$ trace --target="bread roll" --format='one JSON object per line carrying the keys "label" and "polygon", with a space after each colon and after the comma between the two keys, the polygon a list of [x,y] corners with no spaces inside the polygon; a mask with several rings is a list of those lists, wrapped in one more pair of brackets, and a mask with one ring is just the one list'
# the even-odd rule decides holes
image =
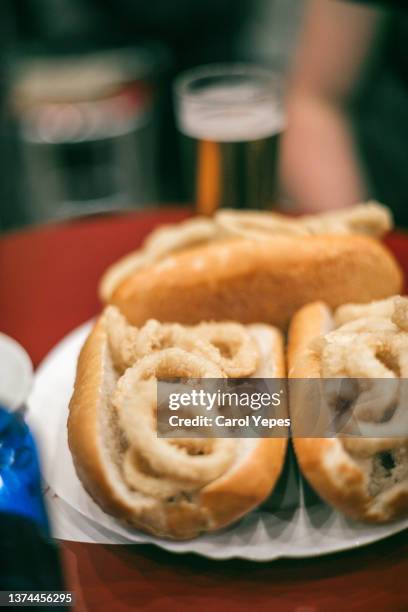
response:
{"label": "bread roll", "polygon": [[[337,437],[317,438],[295,437],[293,441],[298,462],[303,474],[322,499],[352,518],[363,521],[381,523],[408,515],[408,439],[402,436],[407,433],[408,415],[403,401],[395,406],[390,406],[396,410],[389,420],[376,418],[374,422],[368,421],[364,423],[365,430],[382,437]],[[351,304],[340,307],[335,314],[325,303],[317,302],[306,305],[296,313],[290,324],[288,346],[288,371],[290,379],[318,379],[326,376],[353,376],[352,368],[358,363],[360,369],[355,376],[362,378],[364,373],[373,375],[379,367],[379,395],[373,394],[374,402],[371,411],[381,408],[381,392],[390,388],[384,386],[400,375],[407,377],[406,366],[401,351],[405,351],[408,344],[408,334],[403,327],[408,309],[408,301],[396,298],[364,306]],[[300,426],[308,419],[314,421],[319,406],[313,405],[313,393],[309,392],[311,387],[303,386],[304,392],[290,393],[290,413],[293,427]],[[358,353],[362,349],[369,348],[374,345],[372,359]],[[389,362],[377,357],[375,351],[383,348]],[[402,370],[396,366],[394,351],[400,352]],[[385,435],[387,431],[393,431],[394,438]],[[341,321],[342,325],[336,328],[335,320]],[[389,318],[392,304],[393,316]],[[381,376],[389,378],[386,383]],[[357,406],[354,399],[353,410]],[[333,360],[331,364],[329,354]]]}
{"label": "bread roll", "polygon": [[[130,486],[124,470],[129,435],[115,408],[115,391],[124,388],[123,382],[132,368],[126,370],[122,377],[115,364],[108,327],[109,319],[106,312],[99,319],[87,340],[79,357],[74,391],[70,404],[68,427],[69,444],[77,473],[85,488],[103,510],[133,527],[161,537],[180,539],[192,538],[204,532],[217,530],[234,522],[262,502],[271,492],[281,472],[285,457],[287,440],[283,438],[257,439],[228,439],[232,454],[231,463],[218,477],[194,490],[182,491],[174,495],[163,494],[168,478],[161,481],[158,472],[148,472],[147,477],[155,480],[156,487],[164,487],[150,496]],[[254,376],[284,378],[285,371],[282,335],[276,329],[260,324],[247,328],[261,358]],[[124,343],[123,357],[128,358],[131,353],[128,342],[134,330],[126,336],[120,331],[112,341]],[[136,403],[136,427],[138,416]]]}
{"label": "bread roll", "polygon": [[195,324],[203,320],[232,320],[247,324],[260,321],[284,328],[298,308],[312,300],[322,299],[332,308],[347,302],[365,302],[386,297],[399,292],[402,285],[401,270],[392,255],[377,240],[364,236],[333,235],[329,236],[279,236],[260,241],[237,239],[210,244],[172,255],[140,269],[124,280],[116,289],[110,299],[133,324],[142,325],[150,316],[163,322],[174,321],[186,324]]}
{"label": "bread roll", "polygon": [[141,248],[127,255],[111,265],[104,273],[99,285],[99,294],[103,302],[107,303],[118,286],[140,268],[162,259],[167,255],[189,249],[195,246],[239,238],[244,238],[256,241],[268,239],[278,235],[300,236],[331,234],[349,235],[356,234],[380,238],[393,228],[392,212],[386,207],[374,202],[368,202],[347,209],[297,217],[290,217],[272,211],[236,210],[221,209],[212,218],[194,217],[183,222],[159,226],[144,241]]}

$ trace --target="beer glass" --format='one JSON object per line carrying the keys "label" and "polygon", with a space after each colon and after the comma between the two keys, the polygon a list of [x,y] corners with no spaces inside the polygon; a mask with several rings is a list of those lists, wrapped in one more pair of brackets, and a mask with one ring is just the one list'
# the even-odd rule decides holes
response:
{"label": "beer glass", "polygon": [[199,214],[211,215],[218,207],[262,209],[272,205],[276,189],[276,164],[279,135],[283,128],[282,89],[282,78],[271,71],[251,64],[217,64],[195,68],[180,75],[175,82],[175,107],[177,124],[181,134],[185,178],[188,193],[195,201]]}

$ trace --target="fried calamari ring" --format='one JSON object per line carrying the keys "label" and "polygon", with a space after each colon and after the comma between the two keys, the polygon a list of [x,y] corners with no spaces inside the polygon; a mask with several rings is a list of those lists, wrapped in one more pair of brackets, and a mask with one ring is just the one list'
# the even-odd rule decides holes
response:
{"label": "fried calamari ring", "polygon": [[381,318],[386,320],[390,320],[394,313],[396,300],[400,296],[395,296],[388,298],[365,304],[345,304],[337,308],[334,314],[334,321],[337,328],[349,322],[356,320],[365,320],[368,318]]}
{"label": "fried calamari ring", "polygon": [[124,372],[126,368],[130,367],[140,359],[154,352],[168,348],[180,348],[191,353],[202,356],[221,367],[225,374],[232,377],[242,377],[249,376],[255,372],[259,361],[259,353],[256,345],[249,333],[243,326],[233,323],[208,323],[187,327],[177,324],[162,324],[154,320],[149,320],[143,327],[139,329],[128,324],[124,316],[114,307],[108,307],[105,312],[109,343],[114,363],[119,372]]}
{"label": "fried calamari ring", "polygon": [[[399,382],[395,373],[381,362],[377,355],[380,350],[384,350],[384,343],[380,341],[378,335],[362,334],[343,334],[339,336],[334,332],[325,338],[325,343],[322,347],[321,357],[322,363],[322,374],[324,378],[352,377],[358,379],[359,392],[352,406],[352,416],[361,421],[383,422],[386,414],[396,404],[398,397]],[[392,346],[388,339],[386,346],[389,351]],[[394,355],[394,359],[398,359],[398,352]],[[384,379],[389,379],[385,384]]]}
{"label": "fried calamari ring", "polygon": [[150,234],[144,242],[143,247],[148,253],[158,259],[170,253],[176,252],[185,248],[199,245],[213,240],[217,238],[219,232],[213,220],[201,217],[186,220],[177,224],[171,224],[160,227]]}
{"label": "fried calamari ring", "polygon": [[408,333],[408,299],[400,296],[396,296],[394,300],[394,311],[391,318],[392,322],[401,330]]}
{"label": "fried calamari ring", "polygon": [[[353,321],[359,321],[359,327],[355,330],[366,331],[373,331],[373,319],[382,320],[384,325],[388,322],[388,325],[394,324],[398,328],[403,331],[408,331],[408,298],[397,295],[383,300],[376,301],[366,304],[346,304],[337,308],[334,314],[334,321],[337,328],[342,327],[342,330],[349,330],[344,325]],[[363,324],[366,324],[364,329]]]}
{"label": "fried calamari ring", "polygon": [[171,345],[165,344],[163,327],[157,320],[149,320],[143,327],[139,329],[129,324],[126,319],[116,307],[111,306],[105,309],[105,319],[109,346],[115,368],[122,373],[143,357],[156,351]]}
{"label": "fried calamari ring", "polygon": [[408,447],[408,439],[403,437],[393,438],[384,437],[378,438],[348,437],[346,438],[342,438],[342,445],[347,451],[358,457],[367,459],[378,453],[396,450],[404,447]]}
{"label": "fried calamari ring", "polygon": [[197,487],[196,483],[182,481],[177,479],[165,477],[162,475],[157,475],[149,474],[146,469],[142,464],[142,460],[138,453],[137,448],[131,447],[126,452],[123,461],[122,469],[124,477],[128,485],[134,489],[134,490],[158,499],[167,499],[184,492],[194,491]]}
{"label": "fried calamari ring", "polygon": [[252,375],[256,370],[259,364],[259,351],[253,339],[248,332],[242,325],[235,323],[203,323],[198,325],[195,329],[198,335],[208,341],[211,345],[217,349],[217,355],[213,359],[229,377],[240,378]]}
{"label": "fried calamari ring", "polygon": [[163,333],[162,348],[169,347],[178,347],[194,354],[201,355],[219,366],[228,377],[243,377],[252,375],[257,369],[259,361],[259,351],[254,341],[248,332],[242,325],[234,323],[203,323],[196,326],[187,327],[177,324],[162,324]]}
{"label": "fried calamari ring", "polygon": [[135,362],[137,358],[135,352],[135,348],[137,344],[139,332],[137,328],[129,325],[124,317],[116,307],[110,306],[105,309],[103,316],[107,333],[108,343],[114,365],[118,372],[123,373],[127,367]]}
{"label": "fried calamari ring", "polygon": [[357,456],[367,458],[376,453],[408,446],[408,439],[404,434],[408,427],[407,394],[405,381],[408,377],[408,333],[406,332],[408,319],[408,299],[399,297],[366,305],[349,305],[340,308],[336,314],[341,321],[348,321],[334,331],[316,340],[312,347],[321,363],[321,373],[324,378],[351,377],[358,379],[359,392],[352,403],[352,419],[348,421],[343,432],[360,436],[341,439],[344,448]]}
{"label": "fried calamari ring", "polygon": [[[165,379],[172,378],[224,378],[225,376],[220,368],[215,364],[201,356],[192,354],[180,348],[175,347],[164,349],[146,356],[130,368],[136,377],[140,380],[147,380],[151,378]],[[126,384],[123,381],[122,385]]]}
{"label": "fried calamari ring", "polygon": [[[126,372],[118,382],[113,398],[113,405],[116,407],[121,427],[125,434],[131,449],[135,449],[155,474],[194,483],[197,488],[219,477],[230,465],[235,455],[235,440],[211,438],[204,440],[201,446],[202,454],[196,454],[200,450],[198,441],[192,444],[186,443],[177,445],[177,441],[158,438],[156,432],[156,378],[173,377],[199,378],[203,377],[222,378],[222,372],[204,358],[188,354],[180,349],[167,349],[144,358]],[[190,448],[194,449],[194,454],[190,455],[185,451]],[[137,467],[133,466],[137,472]]]}
{"label": "fried calamari ring", "polygon": [[123,373],[127,368],[132,366],[140,359],[157,351],[167,348],[181,348],[187,351],[196,353],[216,362],[219,353],[210,343],[203,340],[194,332],[194,328],[186,328],[177,324],[162,324],[155,320],[149,320],[139,329],[129,324],[117,308],[110,306],[105,311],[106,324],[110,349],[115,367],[118,371]]}
{"label": "fried calamari ring", "polygon": [[263,211],[257,212],[247,211],[237,212],[233,210],[224,209],[216,213],[215,217],[215,221],[226,237],[238,237],[257,240],[268,239],[274,235],[307,235],[308,232],[300,225],[298,221],[277,213]]}
{"label": "fried calamari ring", "polygon": [[374,202],[370,202],[348,209],[315,215],[306,215],[292,219],[278,213],[267,211],[254,212],[250,211],[237,212],[233,210],[222,210],[215,214],[215,222],[219,226],[226,236],[235,236],[258,240],[268,238],[274,235],[311,235],[334,234],[363,234],[375,237],[380,237],[392,228],[392,219],[389,211],[386,207]]}
{"label": "fried calamari ring", "polygon": [[[135,490],[158,499],[167,499],[177,495],[183,492],[190,492],[197,488],[197,483],[190,481],[186,481],[154,473],[148,463],[139,453],[137,446],[132,445],[126,450],[123,460],[122,471],[125,479],[129,486]],[[156,389],[153,380],[149,382],[141,382],[138,389],[139,397],[141,403],[150,405],[154,403],[156,396]],[[205,451],[208,447],[209,440],[191,439],[176,440],[178,441],[169,440],[169,443],[176,444],[189,450],[193,449],[194,452]],[[125,435],[128,439],[133,429],[129,430],[125,421]]]}
{"label": "fried calamari ring", "polygon": [[389,210],[385,207],[375,202],[370,202],[358,205],[349,209],[339,210],[332,212],[328,212],[317,215],[311,215],[300,217],[299,222],[309,234],[315,235],[326,234],[361,234],[379,238],[392,228],[392,218]]}
{"label": "fried calamari ring", "polygon": [[162,324],[155,320],[149,320],[139,329],[129,324],[124,317],[116,307],[110,306],[105,311],[106,328],[108,333],[108,340],[114,364],[117,370],[122,373],[129,367],[133,365],[140,359],[156,351],[174,347],[182,348],[187,351],[201,354],[210,359],[218,357],[216,351],[210,344],[203,341],[192,331],[188,332],[186,328],[176,324]]}
{"label": "fried calamari ring", "polygon": [[177,324],[163,324],[163,347],[177,347],[189,352],[200,355],[218,365],[219,357],[219,351],[199,333],[197,326],[188,327]]}

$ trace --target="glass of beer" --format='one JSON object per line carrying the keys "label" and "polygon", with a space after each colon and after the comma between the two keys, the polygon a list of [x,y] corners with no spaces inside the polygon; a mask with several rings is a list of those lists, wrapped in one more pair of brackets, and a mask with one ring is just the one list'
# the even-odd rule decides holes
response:
{"label": "glass of beer", "polygon": [[283,95],[282,78],[271,71],[251,64],[216,64],[196,68],[180,75],[175,81],[175,104],[177,124],[182,135],[183,158],[187,192],[195,201],[199,214],[211,215],[219,207],[263,209],[271,207],[276,193],[276,165],[279,137],[283,127]]}

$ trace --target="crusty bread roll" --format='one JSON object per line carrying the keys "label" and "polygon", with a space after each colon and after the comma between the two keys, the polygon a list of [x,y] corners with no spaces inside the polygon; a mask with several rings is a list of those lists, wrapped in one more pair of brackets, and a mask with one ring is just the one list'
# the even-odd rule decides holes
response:
{"label": "crusty bread roll", "polygon": [[217,212],[212,218],[196,217],[177,223],[160,226],[147,236],[140,249],[130,253],[111,265],[102,276],[99,286],[99,295],[104,303],[108,303],[116,288],[127,278],[140,269],[162,259],[169,254],[187,250],[195,246],[235,239],[248,239],[256,241],[267,240],[276,236],[295,236],[299,237],[314,235],[364,235],[379,239],[393,228],[392,214],[388,208],[375,202],[368,202],[343,210],[292,218],[275,212],[246,210],[242,211],[223,209]]}
{"label": "crusty bread roll", "polygon": [[[371,403],[364,403],[373,410],[380,408],[380,395],[392,378],[407,377],[403,352],[408,349],[407,317],[408,311],[408,299],[392,298],[366,305],[348,304],[341,307],[334,314],[324,302],[317,302],[306,305],[296,313],[290,324],[288,344],[288,374],[290,379],[318,379],[324,377],[371,377],[373,382],[379,381],[378,393],[372,391]],[[389,408],[396,410],[393,414],[375,418],[375,422],[364,422],[365,432],[382,437],[333,437],[317,438],[295,437],[293,441],[298,463],[304,475],[319,495],[330,504],[354,519],[378,523],[389,521],[408,514],[408,438],[402,437],[407,433],[408,417],[405,405],[391,401]],[[316,422],[321,405],[317,406],[312,389],[318,388],[302,384],[295,393],[290,392],[290,413],[293,428],[300,432],[306,421]],[[385,435],[387,431],[393,431],[393,437]],[[398,365],[396,360],[398,355],[402,363]]]}
{"label": "crusty bread roll", "polygon": [[186,324],[194,324],[204,320],[232,320],[247,324],[260,321],[284,328],[296,310],[306,303],[318,299],[324,300],[331,308],[347,302],[367,302],[401,292],[402,274],[394,258],[381,243],[371,237],[352,235],[297,236],[279,236],[259,241],[236,239],[211,244],[168,256],[160,261],[143,267],[124,280],[116,289],[110,299],[133,324],[141,325],[150,317],[163,321],[174,321]]}
{"label": "crusty bread roll", "polygon": [[212,218],[194,217],[179,223],[158,226],[144,241],[141,248],[130,253],[111,265],[104,273],[99,285],[99,295],[104,303],[108,303],[116,288],[127,278],[140,269],[154,262],[159,261],[169,254],[186,250],[192,247],[209,243],[242,238],[260,241],[279,235],[284,236],[302,236],[327,234],[344,235],[357,234],[380,238],[393,228],[392,212],[386,207],[374,202],[368,202],[347,209],[312,215],[306,215],[294,218],[271,211],[238,210],[221,209]]}
{"label": "crusty bread roll", "polygon": [[[74,391],[70,404],[68,427],[69,444],[77,473],[85,488],[102,509],[133,527],[161,537],[184,539],[192,538],[203,532],[217,530],[234,522],[262,502],[271,492],[281,472],[285,457],[287,440],[283,438],[257,439],[227,439],[233,454],[231,462],[219,477],[193,490],[183,491],[182,486],[178,494],[166,496],[164,486],[181,484],[179,480],[163,478],[156,472],[147,472],[147,477],[158,487],[163,486],[163,490],[149,495],[129,486],[124,469],[130,436],[118,415],[116,394],[119,390],[126,393],[126,379],[133,369],[125,362],[134,360],[138,349],[136,330],[117,325],[114,336],[108,335],[113,311],[108,309],[97,321],[80,354]],[[254,377],[285,377],[283,341],[280,331],[259,323],[248,328],[250,341],[256,348],[258,365]],[[143,333],[151,334],[157,330],[158,323],[150,321]],[[135,369],[158,354],[153,351],[135,364]],[[115,343],[119,343],[124,361],[118,360],[113,349]],[[135,395],[135,426],[138,427],[138,402],[144,399]],[[167,349],[180,355],[187,355],[180,349]],[[179,334],[181,329],[178,325],[171,333]],[[185,348],[189,337],[182,335]],[[180,375],[176,368],[169,376]],[[112,317],[120,322],[118,312]]]}

